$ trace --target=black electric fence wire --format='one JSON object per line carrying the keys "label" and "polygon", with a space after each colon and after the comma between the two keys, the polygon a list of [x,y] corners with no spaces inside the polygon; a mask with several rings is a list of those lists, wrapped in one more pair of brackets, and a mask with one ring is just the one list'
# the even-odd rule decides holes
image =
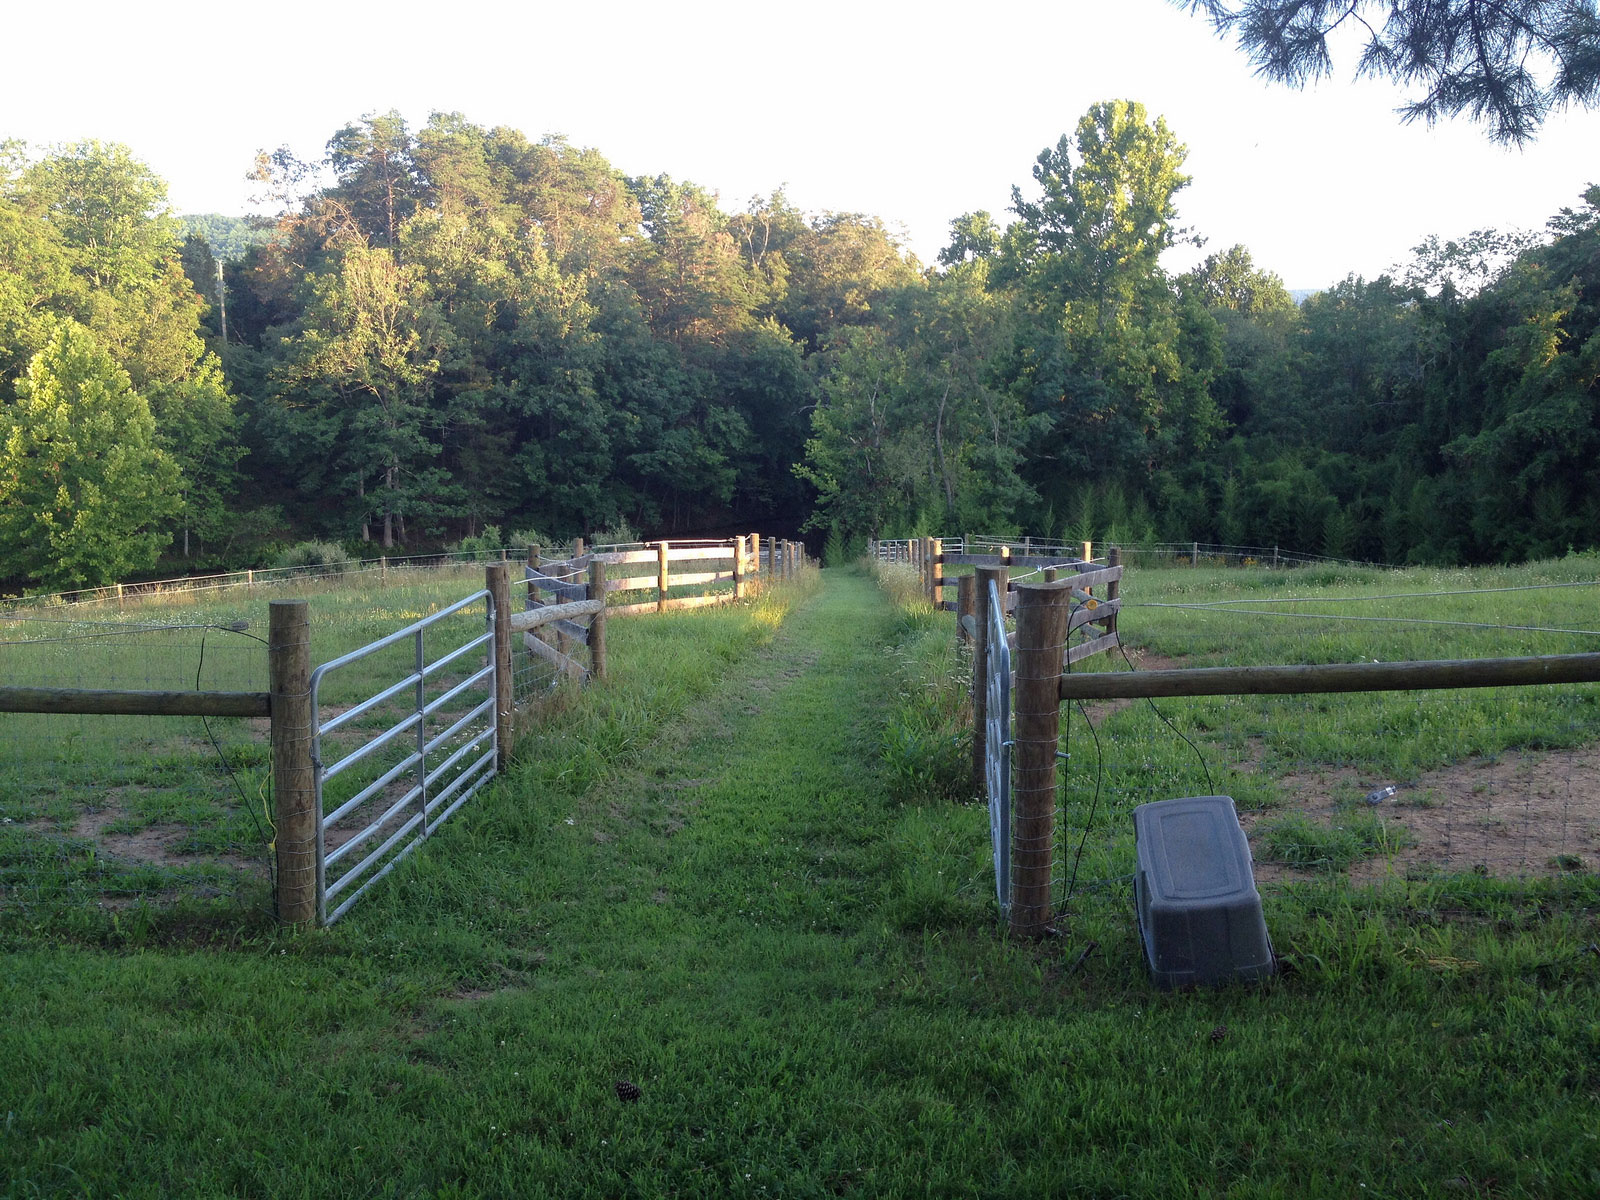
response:
{"label": "black electric fence wire", "polygon": [[[1204,757],[1194,742],[1173,724],[1159,709],[1152,698],[1145,697],[1149,707],[1164,724],[1190,747],[1199,763],[1207,781],[1208,795],[1216,795],[1215,786]],[[1118,647],[1130,671],[1138,671],[1119,640]]]}
{"label": "black electric fence wire", "polygon": [[[1084,823],[1083,831],[1074,859],[1065,899],[1069,902],[1075,892],[1081,857],[1096,816],[1102,788],[1104,762],[1101,744],[1096,730],[1082,701],[1077,701],[1077,708],[1094,741],[1096,753],[1096,784],[1089,814]],[[1204,756],[1195,743],[1169,720],[1151,698],[1145,697],[1151,710],[1163,724],[1189,747],[1194,754],[1206,779],[1208,794],[1216,794],[1215,785]],[[1118,648],[1130,672],[1138,669],[1119,640]],[[1070,720],[1066,723],[1065,750],[1070,763],[1070,737],[1071,725]],[[1065,672],[1071,674],[1071,663],[1065,666]]]}

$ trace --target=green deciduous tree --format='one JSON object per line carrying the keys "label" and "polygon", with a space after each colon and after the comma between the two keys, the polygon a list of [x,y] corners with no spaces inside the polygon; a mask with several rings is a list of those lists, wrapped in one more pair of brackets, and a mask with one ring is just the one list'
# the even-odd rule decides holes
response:
{"label": "green deciduous tree", "polygon": [[150,568],[171,537],[162,524],[181,509],[179,469],[157,445],[155,423],[148,404],[133,388],[128,377],[79,324],[63,321],[17,383],[15,402],[0,410],[0,556],[10,574],[58,588],[107,583],[131,572]]}

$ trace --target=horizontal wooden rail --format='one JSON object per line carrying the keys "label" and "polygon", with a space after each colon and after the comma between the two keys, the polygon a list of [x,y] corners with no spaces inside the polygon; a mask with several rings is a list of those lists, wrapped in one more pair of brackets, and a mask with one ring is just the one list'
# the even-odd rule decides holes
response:
{"label": "horizontal wooden rail", "polygon": [[1064,659],[1067,666],[1082,661],[1097,654],[1117,648],[1121,644],[1115,632],[1107,632],[1084,642],[1067,647]]}
{"label": "horizontal wooden rail", "polygon": [[605,607],[601,600],[580,600],[512,613],[510,623],[512,632],[523,632],[552,622],[565,621],[578,617],[595,615]]}
{"label": "horizontal wooden rail", "polygon": [[1093,607],[1085,604],[1074,607],[1068,620],[1068,633],[1074,631],[1087,624],[1103,623],[1120,612],[1121,599],[1098,600]]}
{"label": "horizontal wooden rail", "polygon": [[612,607],[608,611],[608,616],[617,616],[678,610],[698,607],[732,601],[734,597],[732,590],[705,595],[676,598],[670,598],[663,603],[655,601]]}
{"label": "horizontal wooden rail", "polygon": [[668,562],[691,561],[709,561],[730,560],[734,559],[734,548],[730,546],[679,546],[668,544]]}
{"label": "horizontal wooden rail", "polygon": [[1374,663],[1199,668],[1121,673],[1071,674],[1060,678],[1060,695],[1063,700],[1222,695],[1247,695],[1425,690],[1567,683],[1600,682],[1600,653],[1511,658]]}
{"label": "horizontal wooden rail", "polygon": [[64,714],[246,717],[266,717],[270,715],[270,697],[268,693],[240,692],[189,692],[0,687],[0,712]]}

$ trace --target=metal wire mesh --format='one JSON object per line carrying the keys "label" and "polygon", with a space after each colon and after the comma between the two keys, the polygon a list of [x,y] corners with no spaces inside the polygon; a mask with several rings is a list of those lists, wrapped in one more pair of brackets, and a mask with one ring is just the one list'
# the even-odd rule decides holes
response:
{"label": "metal wire mesh", "polygon": [[[31,912],[67,905],[118,909],[139,901],[164,902],[183,897],[236,897],[252,906],[267,904],[270,863],[270,756],[266,719],[0,713],[0,911]],[[61,609],[31,610],[0,616],[0,687],[186,691],[266,691],[265,631],[241,612],[209,611],[196,619],[115,620]]]}
{"label": "metal wire mesh", "polygon": [[1142,802],[1218,793],[1234,797],[1262,879],[1270,883],[1335,876],[1359,883],[1457,872],[1518,879],[1596,869],[1600,861],[1600,689],[1591,684],[1536,687],[1312,696],[1234,697],[1086,702],[1063,711],[1063,743],[1070,757],[1063,770],[1055,875],[1062,898],[1076,886],[1121,879],[1134,869],[1131,813]]}
{"label": "metal wire mesh", "polygon": [[[514,701],[518,706],[557,690],[563,683],[577,683],[592,674],[593,664],[588,638],[593,616],[580,616],[514,636],[512,649]],[[590,557],[545,563],[537,568],[539,579],[531,579],[513,570],[511,582],[512,610],[519,611],[587,596]]]}

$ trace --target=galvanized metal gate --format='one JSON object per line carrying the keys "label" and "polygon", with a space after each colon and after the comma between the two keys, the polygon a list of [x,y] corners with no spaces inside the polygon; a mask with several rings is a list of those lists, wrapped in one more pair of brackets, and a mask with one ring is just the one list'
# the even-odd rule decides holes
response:
{"label": "galvanized metal gate", "polygon": [[[491,593],[482,590],[370,644],[319,666],[311,675],[312,730],[317,809],[317,881],[319,922],[330,925],[495,774],[498,749],[495,703],[494,606]],[[331,676],[408,641],[413,648],[409,672],[332,716],[324,713],[323,684]],[[485,633],[429,658],[427,632],[482,605]],[[395,666],[374,660],[380,677]]]}
{"label": "galvanized metal gate", "polygon": [[987,639],[986,712],[985,774],[998,905],[1003,915],[1008,911],[1010,902],[1011,825],[1011,755],[1013,742],[1011,723],[1011,655],[1005,628],[1004,595],[992,580],[988,584],[989,627],[979,633]]}

